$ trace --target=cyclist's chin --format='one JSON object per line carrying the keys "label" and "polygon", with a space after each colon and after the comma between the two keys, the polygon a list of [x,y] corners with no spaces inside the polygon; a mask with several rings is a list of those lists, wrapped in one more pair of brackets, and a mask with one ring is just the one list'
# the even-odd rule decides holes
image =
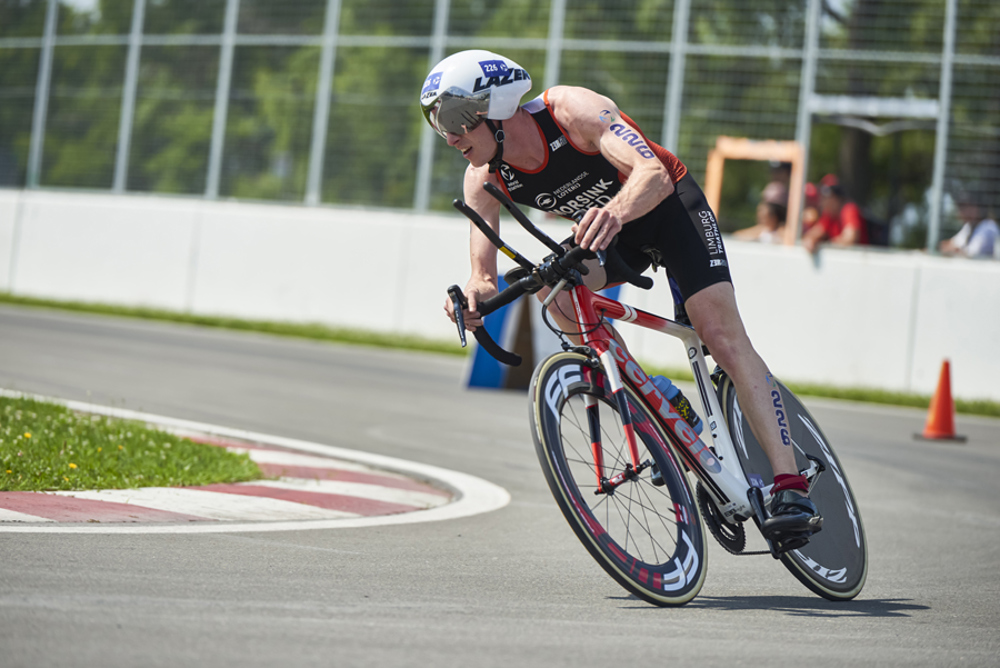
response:
{"label": "cyclist's chin", "polygon": [[487,164],[492,156],[486,156],[484,151],[478,149],[474,147],[469,150],[462,153],[462,157],[470,162],[473,167],[479,168]]}

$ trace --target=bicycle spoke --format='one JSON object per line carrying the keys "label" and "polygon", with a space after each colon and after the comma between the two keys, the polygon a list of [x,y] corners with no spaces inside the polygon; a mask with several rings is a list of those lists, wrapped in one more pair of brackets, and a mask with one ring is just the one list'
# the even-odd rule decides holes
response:
{"label": "bicycle spoke", "polygon": [[[666,553],[670,552],[656,538],[650,526],[649,514],[654,515],[655,520],[659,520],[659,525],[666,529],[667,535],[671,537],[672,541],[676,543],[676,528],[672,533],[665,522],[665,516],[657,510],[654,506],[635,501],[634,505],[638,506],[639,510],[642,512],[644,521],[642,525],[645,529],[645,533],[649,540],[654,553],[654,563],[658,563],[658,557],[655,556],[657,548]],[[639,492],[645,493],[644,489]],[[637,522],[639,517],[636,517]]]}
{"label": "bicycle spoke", "polygon": [[[704,541],[698,525],[682,531],[678,517],[697,516],[685,475],[671,455],[667,435],[630,384],[624,388],[625,405],[635,428],[635,448],[631,448],[618,403],[608,392],[607,381],[597,370],[590,384],[565,384],[567,367],[585,359],[574,353],[560,353],[541,364],[534,380],[536,413],[535,428],[536,443],[547,479],[565,516],[587,549],[615,580],[642,598],[661,605],[677,605],[685,603],[699,591],[704,578]],[[551,395],[561,382],[564,396]],[[653,474],[659,471],[658,481],[653,485]],[[615,481],[606,488],[601,481]]]}

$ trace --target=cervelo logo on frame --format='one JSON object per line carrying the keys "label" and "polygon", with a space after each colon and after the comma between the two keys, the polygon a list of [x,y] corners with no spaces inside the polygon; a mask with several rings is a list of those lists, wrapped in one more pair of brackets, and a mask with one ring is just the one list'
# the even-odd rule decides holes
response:
{"label": "cervelo logo on frame", "polygon": [[699,461],[704,468],[714,473],[721,473],[721,464],[708,447],[658,390],[654,384],[627,352],[612,339],[609,343],[609,349],[616,360],[625,365],[625,372],[642,394],[646,396],[657,411],[672,428],[676,436]]}
{"label": "cervelo logo on frame", "polygon": [[654,158],[655,155],[645,142],[644,138],[631,127],[621,123],[614,123],[608,128],[617,136],[634,148],[643,157],[649,159]]}
{"label": "cervelo logo on frame", "polygon": [[488,60],[478,62],[485,76],[477,78],[473,88],[474,94],[492,87],[497,87],[507,85],[516,81],[531,80],[526,70],[518,68],[510,68],[503,60]]}

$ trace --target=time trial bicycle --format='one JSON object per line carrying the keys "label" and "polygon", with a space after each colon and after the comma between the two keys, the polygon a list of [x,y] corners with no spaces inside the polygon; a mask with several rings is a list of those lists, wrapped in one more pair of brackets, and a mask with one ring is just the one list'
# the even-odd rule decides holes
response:
{"label": "time trial bicycle", "polygon": [[[710,354],[691,327],[592,292],[583,284],[584,261],[595,254],[579,247],[566,249],[537,228],[498,187],[486,182],[484,189],[551,253],[535,264],[507,245],[474,210],[459,199],[453,204],[517,266],[504,276],[509,286],[477,307],[483,317],[523,295],[551,287],[542,307],[542,319],[561,338],[563,350],[544,359],[535,369],[528,389],[532,433],[544,476],[563,515],[594,559],[624,588],[648,602],[662,606],[683,605],[698,595],[707,573],[707,546],[703,525],[732,554],[771,554],[809,589],[828,600],[848,600],[858,595],[867,580],[867,543],[859,509],[843,467],[813,416],[786,386],[778,382],[773,404],[783,409],[800,472],[808,478],[810,494],[824,518],[822,531],[809,537],[790,537],[783,542],[767,540],[767,551],[747,552],[745,524],[750,519],[759,527],[769,516],[773,475],[768,460],[749,427],[731,379],[718,367],[710,374],[705,356]],[[609,320],[629,323],[674,337],[684,344],[703,409],[704,433],[701,438],[614,335]],[[550,322],[547,313],[557,294],[569,289],[578,332],[564,332]],[[612,249],[597,256],[639,288],[650,289],[653,280],[630,269]],[[518,365],[520,357],[499,347],[483,326],[473,332],[480,345],[503,364]],[[459,286],[449,288],[462,345],[466,343],[462,309],[468,305]]]}

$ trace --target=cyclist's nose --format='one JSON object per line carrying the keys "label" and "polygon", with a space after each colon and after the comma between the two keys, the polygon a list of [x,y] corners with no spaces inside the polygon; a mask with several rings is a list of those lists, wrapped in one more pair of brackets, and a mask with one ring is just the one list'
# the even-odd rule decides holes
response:
{"label": "cyclist's nose", "polygon": [[449,146],[454,146],[461,140],[462,135],[450,132],[446,132],[446,139]]}

